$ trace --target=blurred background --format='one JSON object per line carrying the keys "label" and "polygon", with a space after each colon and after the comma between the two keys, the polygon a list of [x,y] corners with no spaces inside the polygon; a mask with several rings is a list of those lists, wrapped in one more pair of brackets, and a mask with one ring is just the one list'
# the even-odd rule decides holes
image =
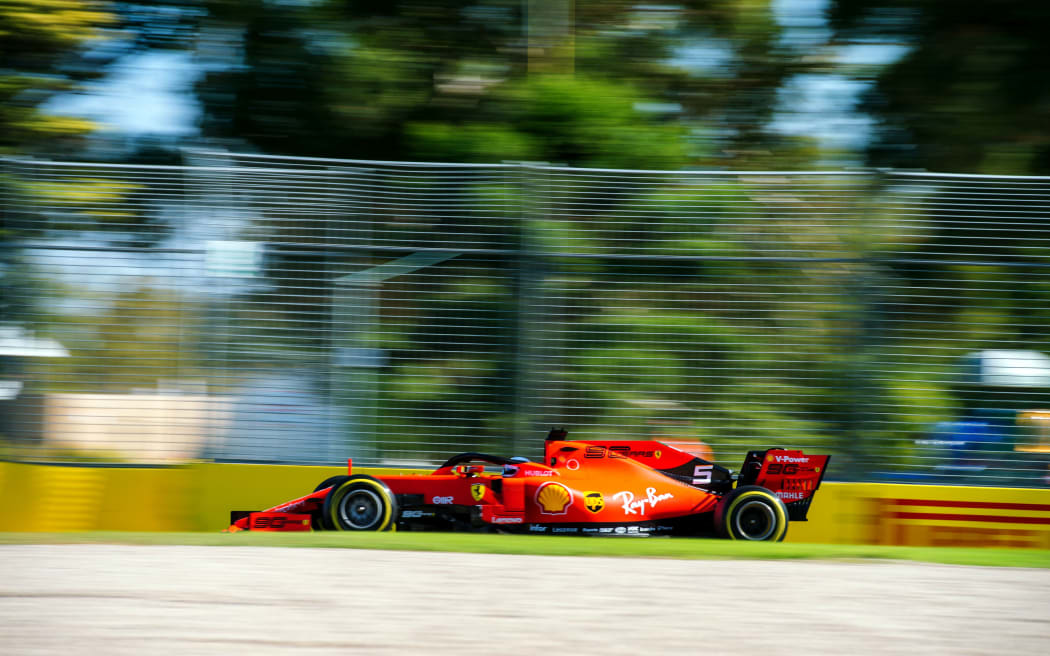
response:
{"label": "blurred background", "polygon": [[535,457],[550,426],[566,426],[573,437],[655,439],[685,445],[734,468],[751,448],[791,446],[835,454],[830,479],[1048,487],[1050,477],[1050,72],[1050,5],[1042,1],[716,0],[657,4],[558,0],[397,1],[281,0],[122,2],[0,0],[0,453],[6,460],[161,465],[200,461],[426,466],[468,449]]}

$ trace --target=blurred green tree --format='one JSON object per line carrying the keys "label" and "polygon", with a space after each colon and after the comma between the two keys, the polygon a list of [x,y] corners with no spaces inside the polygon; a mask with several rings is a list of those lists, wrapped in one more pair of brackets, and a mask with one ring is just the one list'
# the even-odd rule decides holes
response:
{"label": "blurred green tree", "polygon": [[[203,310],[197,303],[172,290],[161,288],[155,279],[143,279],[114,295],[96,294],[97,302],[109,304],[103,317],[76,315],[52,311],[41,317],[48,326],[49,333],[59,337],[70,353],[70,357],[48,362],[35,362],[27,368],[45,391],[77,392],[128,392],[137,387],[156,388],[161,380],[191,377],[199,373],[199,363],[194,346],[186,335],[184,326],[195,324]],[[40,281],[39,286],[53,294],[90,296],[91,292],[83,289],[63,289],[61,283]]]}
{"label": "blurred green tree", "polygon": [[[1049,216],[1044,207],[1018,202],[1019,194],[1036,197],[1045,190],[1037,181],[976,180],[958,181],[889,179],[885,203],[874,206],[872,216],[881,233],[869,244],[879,263],[878,277],[869,276],[871,331],[863,355],[877,370],[898,370],[897,376],[867,379],[883,387],[881,399],[867,404],[872,412],[889,419],[874,421],[901,435],[926,435],[935,421],[959,418],[963,401],[950,384],[960,354],[991,347],[1048,350],[1050,343],[1045,330],[1048,302],[1045,268],[1047,252],[1038,232]],[[1050,21],[1050,5],[1040,0],[921,2],[902,0],[833,0],[828,15],[839,43],[892,44],[908,48],[903,56],[877,74],[858,108],[876,119],[876,128],[866,156],[870,165],[949,172],[1022,175],[1050,173],[1050,126],[1045,122],[1050,101],[1050,47],[1044,34]],[[905,193],[921,199],[903,212],[893,207]],[[999,402],[1006,406],[1012,395],[1003,394]]]}
{"label": "blurred green tree", "polygon": [[[679,168],[688,164],[759,168],[784,157],[811,156],[804,141],[776,136],[766,129],[783,79],[807,64],[783,49],[771,2],[695,0],[673,5],[641,5],[625,2],[523,3],[519,0],[401,0],[394,2],[331,1],[312,3],[209,0],[198,48],[210,69],[197,88],[205,111],[204,136],[226,138],[272,153],[394,160],[417,159],[460,161],[541,160],[573,165]],[[554,28],[545,14],[555,13]],[[699,55],[690,49],[705,44]]]}
{"label": "blurred green tree", "polygon": [[[40,108],[55,94],[75,87],[77,80],[91,76],[95,69],[73,66],[79,55],[91,42],[102,37],[106,27],[113,24],[114,18],[101,3],[84,0],[5,0],[0,3],[0,155],[30,152],[64,152],[79,143],[94,127],[92,123],[78,118],[50,115]],[[16,192],[9,171],[4,168],[0,173],[0,249],[0,322],[24,321],[30,310],[32,294],[27,291],[30,277],[14,249],[5,243],[16,236],[11,200]]]}
{"label": "blurred green tree", "polygon": [[115,22],[114,16],[106,10],[105,4],[88,0],[6,0],[0,3],[0,90],[0,154],[51,147],[60,147],[64,142],[75,141],[93,129],[93,124],[82,119],[50,115],[41,110],[41,106],[56,93],[73,88],[78,80],[98,73],[92,67],[73,67],[76,57],[87,46],[104,35],[104,29]]}
{"label": "blurred green tree", "polygon": [[1010,174],[1045,174],[1050,172],[1050,125],[1046,120],[1050,99],[1050,43],[1045,36],[1050,20],[1050,4],[1042,0],[1013,0],[993,3],[976,0],[961,0],[915,3],[907,0],[833,0],[830,15],[837,39],[849,42],[892,42],[910,47],[906,55],[878,75],[874,86],[860,107],[878,120],[878,130],[869,150],[868,160],[872,165],[929,169],[935,171]]}

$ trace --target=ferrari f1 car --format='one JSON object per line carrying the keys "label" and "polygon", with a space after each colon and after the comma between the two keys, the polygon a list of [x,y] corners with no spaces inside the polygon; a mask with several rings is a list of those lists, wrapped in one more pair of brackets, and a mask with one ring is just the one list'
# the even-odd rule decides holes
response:
{"label": "ferrari f1 car", "polygon": [[349,461],[347,475],[325,479],[314,492],[263,511],[232,511],[228,531],[255,530],[281,531],[312,530],[376,531],[403,530],[497,531],[501,532],[619,536],[684,535],[715,535],[738,540],[783,541],[790,521],[805,521],[812,499],[826,473],[830,455],[808,455],[799,450],[777,448],[748,452],[739,475],[697,456],[656,441],[569,440],[564,430],[556,429],[546,437],[543,463],[471,452],[453,456],[432,473],[373,476],[355,473]]}

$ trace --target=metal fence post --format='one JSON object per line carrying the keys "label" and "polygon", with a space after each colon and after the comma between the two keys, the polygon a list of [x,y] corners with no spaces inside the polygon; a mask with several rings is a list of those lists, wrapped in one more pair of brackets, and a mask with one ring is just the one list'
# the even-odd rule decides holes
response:
{"label": "metal fence post", "polygon": [[540,176],[543,169],[524,163],[511,170],[517,176],[520,198],[517,228],[519,236],[516,255],[511,260],[515,302],[512,386],[514,395],[512,449],[515,455],[531,454],[536,448],[536,435],[535,398],[538,392],[536,374],[538,357],[534,337],[539,319],[534,309],[541,303],[536,297],[540,292],[540,254],[532,234],[534,223],[542,219],[542,211],[538,202],[545,192]]}
{"label": "metal fence post", "polygon": [[877,348],[881,333],[880,304],[877,279],[879,272],[877,240],[883,236],[873,232],[872,206],[885,182],[880,171],[875,171],[869,179],[862,197],[856,201],[863,204],[856,216],[855,235],[859,267],[844,295],[847,303],[853,308],[851,314],[851,340],[844,345],[845,369],[842,373],[847,394],[847,414],[843,432],[844,443],[839,445],[846,460],[842,476],[851,480],[864,480],[867,474],[870,431],[873,430],[871,416],[882,394],[874,375],[878,357]]}

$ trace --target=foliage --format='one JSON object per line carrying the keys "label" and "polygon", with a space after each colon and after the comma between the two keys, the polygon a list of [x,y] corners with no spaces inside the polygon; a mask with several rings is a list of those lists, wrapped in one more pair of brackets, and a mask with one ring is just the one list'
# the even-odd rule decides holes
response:
{"label": "foliage", "polygon": [[645,99],[628,85],[588,79],[580,74],[572,77],[549,75],[496,86],[491,90],[491,98],[481,104],[475,114],[479,123],[470,122],[461,130],[448,123],[419,122],[408,126],[414,156],[427,160],[444,160],[454,156],[466,161],[539,160],[581,166],[623,168],[675,168],[686,160],[686,134],[681,126],[646,121],[635,107]]}
{"label": "foliage", "polygon": [[[126,392],[135,387],[155,388],[161,377],[175,378],[178,374],[191,377],[196,370],[195,346],[187,342],[182,325],[193,321],[192,316],[199,308],[181,298],[177,292],[157,286],[156,281],[141,280],[138,285],[110,296],[94,299],[102,306],[94,315],[80,316],[56,312],[37,319],[47,325],[48,334],[59,339],[70,352],[70,357],[48,362],[36,361],[28,366],[33,378],[43,382],[42,391]],[[88,290],[67,290],[63,294],[78,293],[82,299]],[[47,288],[48,282],[38,281],[37,288]]]}
{"label": "foliage", "polygon": [[[29,152],[66,152],[95,128],[92,123],[81,119],[47,114],[41,108],[54,94],[75,88],[77,80],[92,74],[93,69],[76,68],[72,65],[85,48],[104,35],[103,30],[115,21],[104,3],[87,0],[0,0],[0,155]],[[26,283],[31,278],[22,259],[17,258],[5,242],[17,235],[13,221],[12,200],[20,190],[8,166],[0,171],[0,315],[0,321],[8,322],[25,319],[32,303]]]}
{"label": "foliage", "polygon": [[[436,451],[449,441],[499,445],[529,411],[518,395],[533,390],[545,397],[533,417],[604,433],[666,429],[717,440],[724,450],[784,441],[826,446],[862,459],[862,442],[893,458],[935,421],[952,417],[959,407],[947,384],[951,363],[964,351],[992,346],[1050,350],[1046,249],[1040,231],[1046,208],[1005,191],[981,190],[982,209],[933,185],[895,214],[895,186],[857,202],[869,190],[826,181],[735,175],[690,179],[666,170],[812,167],[819,156],[812,143],[781,139],[767,130],[785,80],[812,65],[788,46],[768,0],[693,0],[673,6],[589,0],[576,1],[573,33],[533,35],[521,0],[267,1],[203,0],[205,11],[183,11],[170,30],[156,28],[145,5],[123,4],[110,15],[101,3],[0,1],[0,151],[48,149],[90,128],[79,120],[43,116],[40,103],[100,68],[67,69],[66,62],[116,22],[137,34],[134,47],[172,47],[150,30],[194,41],[206,72],[196,90],[204,110],[203,136],[270,153],[445,162],[546,161],[557,165],[662,170],[626,176],[521,168],[474,178],[471,174],[333,167],[230,177],[199,205],[239,213],[245,239],[269,242],[261,278],[232,292],[222,320],[229,334],[198,338],[224,349],[245,338],[235,367],[282,354],[329,366],[337,345],[383,350],[383,373],[350,379],[381,378],[376,390],[343,389],[348,404],[373,392],[382,438]],[[908,3],[895,0],[837,0],[831,5],[838,39],[895,39],[911,46],[909,54],[880,74],[864,108],[881,122],[869,163],[984,172],[1047,172],[1050,152],[1044,115],[1047,102],[1043,3]],[[197,354],[170,331],[199,310],[156,281],[118,292],[103,314],[64,317],[36,311],[74,354],[46,371],[68,387],[149,385],[173,370],[195,369]],[[100,239],[126,247],[154,246],[171,233],[155,229],[158,205],[187,202],[181,181],[130,183],[87,172],[56,183],[43,176],[3,184],[27,198],[34,238]],[[484,250],[375,289],[376,319],[332,315],[336,279],[416,249]],[[2,319],[25,314],[35,287],[24,269],[3,269]],[[353,338],[339,336],[340,322],[355,323]],[[55,298],[92,292],[45,289]],[[716,54],[685,56],[698,43]],[[537,48],[533,36],[554,39],[550,48]]]}
{"label": "foliage", "polygon": [[909,53],[878,76],[875,87],[861,108],[876,117],[880,127],[869,154],[870,164],[951,172],[1011,174],[1050,174],[1050,127],[1045,119],[1050,96],[1050,46],[1044,33],[1050,21],[1050,5],[1043,0],[1013,0],[1005,3],[968,0],[916,3],[905,0],[833,0],[830,15],[840,40],[887,41],[909,45]]}
{"label": "foliage", "polygon": [[4,0],[0,5],[0,61],[5,62],[0,77],[0,154],[43,146],[81,137],[92,129],[92,124],[79,119],[46,115],[38,108],[55,93],[73,88],[75,79],[83,75],[69,66],[73,57],[93,41],[102,37],[104,28],[113,24],[115,19],[104,3],[87,0]]}
{"label": "foliage", "polygon": [[[1047,301],[1045,278],[1046,244],[1037,226],[1046,224],[1046,209],[1036,204],[1014,205],[1021,196],[1045,196],[1046,186],[1035,180],[1006,185],[1000,179],[969,180],[964,187],[935,180],[917,183],[908,210],[891,210],[899,192],[910,193],[893,178],[878,198],[886,203],[870,212],[881,233],[871,246],[881,265],[869,288],[878,290],[869,307],[874,338],[868,342],[868,356],[883,361],[885,397],[871,408],[893,419],[881,422],[903,436],[927,436],[933,421],[971,418],[976,409],[999,412],[1046,404],[1045,390],[962,390],[951,385],[951,366],[961,354],[988,348],[1050,350],[1045,328]],[[1037,0],[991,3],[974,1],[913,3],[896,0],[834,0],[829,14],[839,42],[899,44],[908,48],[902,57],[878,73],[859,108],[876,118],[876,131],[866,157],[870,165],[928,169],[935,171],[996,174],[1047,174],[1050,170],[1050,130],[1045,119],[1050,96],[1050,75],[1042,62],[1050,58],[1045,32],[1050,6]],[[893,361],[906,352],[906,363]],[[887,459],[906,454],[886,452]]]}
{"label": "foliage", "polygon": [[[714,2],[698,0],[681,5],[640,8],[632,3],[576,1],[572,34],[547,34],[538,22],[529,22],[521,2],[505,0],[402,0],[390,3],[331,1],[317,3],[211,2],[202,34],[238,34],[243,57],[209,71],[197,89],[205,110],[205,135],[242,140],[268,152],[389,160],[491,161],[532,160],[574,165],[676,168],[709,160],[742,167],[769,153],[788,155],[804,151],[765,132],[781,80],[801,66],[796,59],[777,55],[779,29],[769,2]],[[675,59],[679,48],[705,38],[723,45],[731,63],[692,70]],[[533,41],[556,44],[544,50]]]}

